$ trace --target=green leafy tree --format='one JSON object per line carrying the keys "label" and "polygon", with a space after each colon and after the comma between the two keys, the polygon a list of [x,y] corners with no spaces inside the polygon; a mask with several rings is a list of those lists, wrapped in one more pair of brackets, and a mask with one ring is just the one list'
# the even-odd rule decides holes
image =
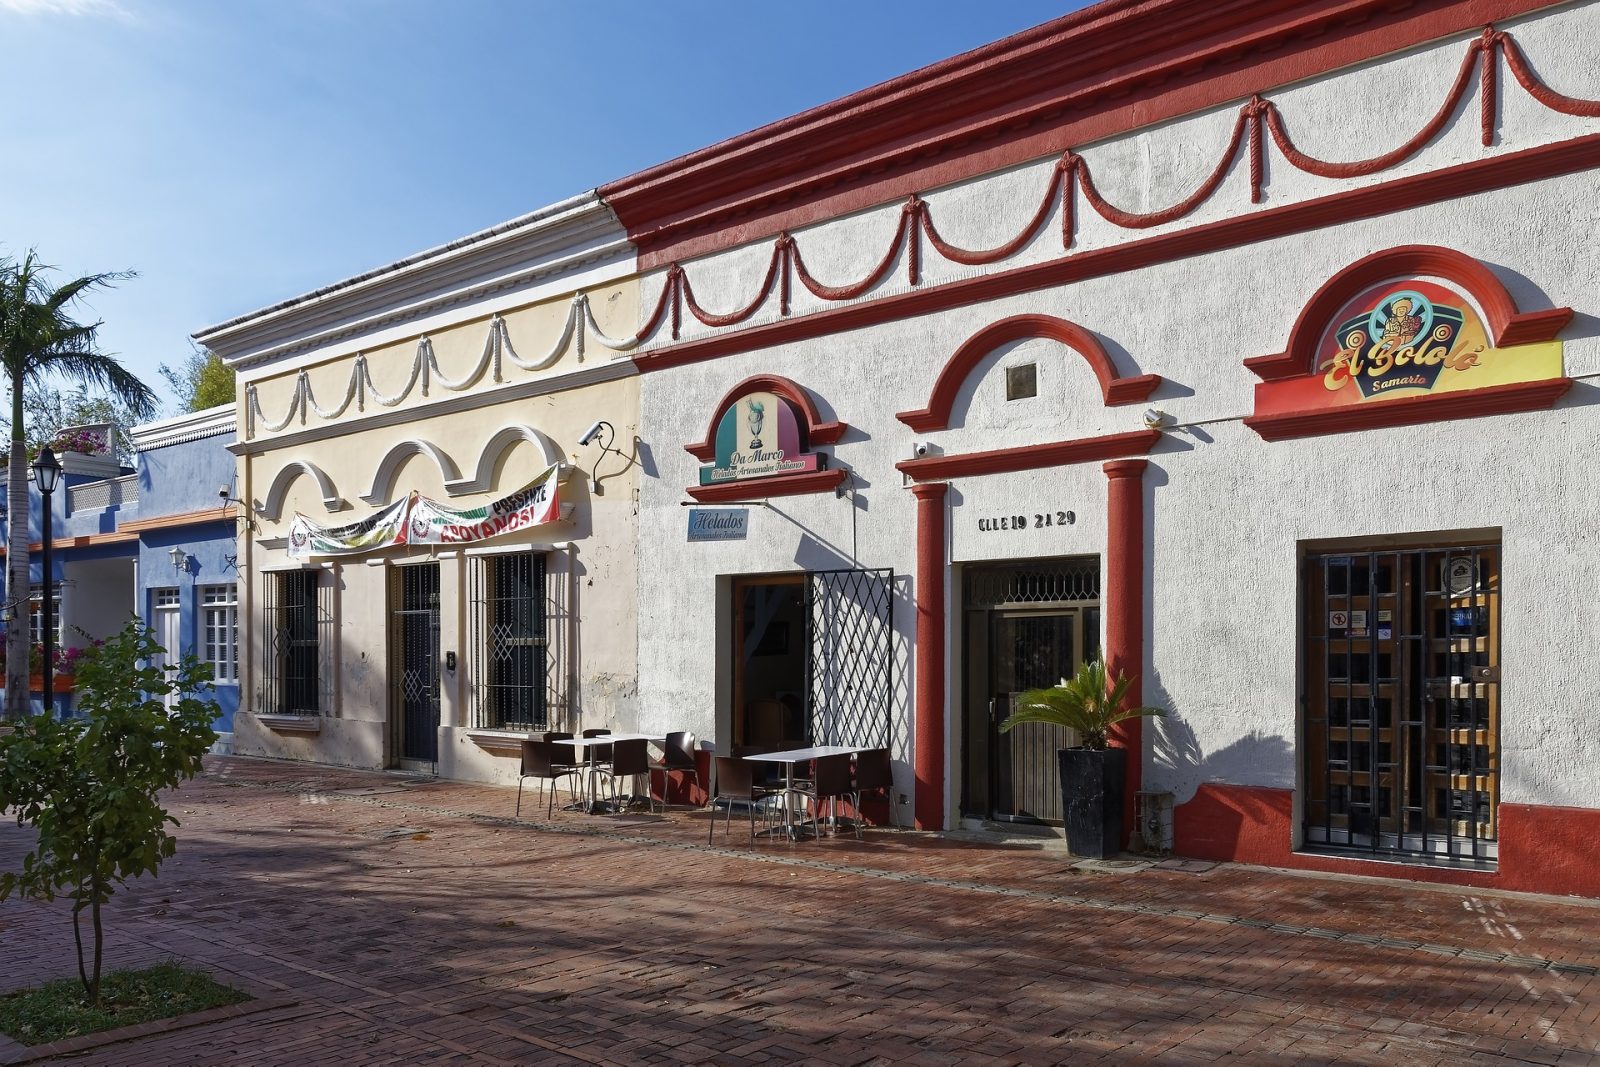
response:
{"label": "green leafy tree", "polygon": [[1001,732],[1006,732],[1023,723],[1045,723],[1067,727],[1078,732],[1083,748],[1105,750],[1110,729],[1119,723],[1132,718],[1165,715],[1164,709],[1148,706],[1131,706],[1129,699],[1132,680],[1120,671],[1113,683],[1108,684],[1106,664],[1101,656],[1082,664],[1072,679],[1064,679],[1059,686],[1028,691],[1016,697],[1013,712],[1000,726]]}
{"label": "green leafy tree", "polygon": [[194,412],[234,402],[236,389],[235,374],[216,354],[196,347],[187,359],[176,369],[163,363],[158,370],[178,398],[183,411]]}
{"label": "green leafy tree", "polygon": [[[0,742],[0,810],[12,809],[19,825],[31,825],[37,834],[33,850],[22,858],[22,870],[0,873],[0,901],[13,894],[50,901],[60,894],[70,898],[80,980],[92,1005],[99,1002],[103,941],[102,907],[127,879],[156,873],[160,864],[175,853],[176,841],[167,828],[179,822],[163,808],[160,794],[200,772],[203,755],[215,741],[216,702],[200,695],[210,689],[211,671],[191,654],[169,669],[149,665],[163,652],[152,633],[135,620],[81,660],[76,677],[80,718],[60,720],[48,715],[31,716]],[[82,929],[86,911],[92,932],[92,962],[87,955]]]}
{"label": "green leafy tree", "polygon": [[[0,367],[11,389],[11,439],[7,480],[7,504],[10,515],[6,591],[9,602],[24,616],[29,580],[29,524],[21,518],[29,514],[25,398],[27,385],[54,376],[82,383],[115,399],[141,420],[152,417],[156,409],[156,395],[141,379],[96,347],[99,322],[81,324],[72,318],[71,307],[82,295],[132,275],[112,273],[85,275],[55,287],[47,276],[50,271],[31,249],[21,260],[0,259]],[[10,625],[6,639],[6,717],[14,720],[27,716],[28,682],[26,671],[28,627]]]}

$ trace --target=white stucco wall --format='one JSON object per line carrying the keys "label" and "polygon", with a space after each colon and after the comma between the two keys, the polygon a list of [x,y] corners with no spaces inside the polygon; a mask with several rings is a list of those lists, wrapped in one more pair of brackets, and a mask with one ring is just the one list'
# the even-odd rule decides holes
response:
{"label": "white stucco wall", "polygon": [[[727,575],[843,565],[915,570],[915,502],[894,467],[919,439],[952,454],[1141,429],[1141,406],[1107,408],[1083,358],[1050,340],[1004,345],[971,375],[945,432],[913,434],[893,414],[925,406],[936,375],[959,344],[986,325],[1021,312],[1061,316],[1097,334],[1123,375],[1157,373],[1167,380],[1149,402],[1175,418],[1147,473],[1146,696],[1169,704],[1174,716],[1147,731],[1146,784],[1188,798],[1203,781],[1290,788],[1296,784],[1298,553],[1303,540],[1498,528],[1504,541],[1502,802],[1595,806],[1590,769],[1600,757],[1600,667],[1584,654],[1600,627],[1590,590],[1600,581],[1591,506],[1599,478],[1592,459],[1600,349],[1594,299],[1600,279],[1594,175],[1580,173],[1036,292],[647,374],[641,380],[642,434],[657,460],[641,484],[640,699],[642,725],[714,733],[727,723],[727,662],[717,654]],[[1579,313],[1564,333],[1566,374],[1582,379],[1553,411],[1268,443],[1238,421],[1252,411],[1255,378],[1242,360],[1283,350],[1296,315],[1328,277],[1373,251],[1403,244],[1442,244],[1485,262],[1525,310],[1572,305]],[[855,502],[831,495],[783,498],[753,509],[747,542],[687,544],[683,502],[699,466],[682,445],[702,440],[717,402],[732,385],[757,372],[788,376],[810,391],[824,414],[852,427],[831,455],[854,474]],[[1368,158],[1403,141],[1434,113],[1463,56],[1467,36],[1273,93],[1302,148],[1328,158]],[[950,561],[1105,552],[1105,478],[1098,465],[954,480],[950,496]],[[1449,130],[1403,168],[1350,182],[1313,178],[1270,163],[1268,207],[1596,131],[1600,123],[1548,113],[1505,76],[1500,141],[1487,150],[1478,143],[1476,85]],[[1185,196],[1216,158],[1211,147],[1196,148],[1205,166],[1174,165],[1190,144],[1220,148],[1231,123],[1231,107],[1087,150],[1101,192],[1126,209],[1159,207]],[[983,248],[1008,239],[1033,210],[1024,168],[932,194],[947,238]],[[1506,25],[1542,75],[1565,93],[1600,97],[1600,75],[1574,42],[1591,39],[1596,6],[1574,4]],[[892,205],[797,232],[812,272],[833,283],[857,279],[880,257],[900,208]],[[688,264],[700,303],[721,312],[745,303],[765,268],[763,245]],[[1242,161],[1222,194],[1198,215],[1153,231],[1122,232],[1081,210],[1080,245],[1089,247],[1251,212]],[[1076,525],[1008,534],[978,534],[979,515],[1074,510]],[[960,736],[960,628],[951,597],[948,738]],[[1035,359],[1039,369],[1039,397],[1005,403],[1003,367]],[[913,658],[897,657],[896,727],[909,735]],[[906,647],[915,622],[910,578],[897,582],[896,629]],[[1063,254],[1047,237],[992,271]],[[925,247],[926,285],[974,271],[941,266]],[[960,756],[952,753],[946,810],[954,814]],[[795,316],[824,306],[797,294]]]}

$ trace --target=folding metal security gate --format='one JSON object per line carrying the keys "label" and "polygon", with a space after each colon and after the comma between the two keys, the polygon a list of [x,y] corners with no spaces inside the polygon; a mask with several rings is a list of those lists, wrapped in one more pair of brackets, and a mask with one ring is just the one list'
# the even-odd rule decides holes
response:
{"label": "folding metal security gate", "polygon": [[400,756],[405,759],[436,762],[438,754],[438,729],[440,722],[439,665],[439,571],[436,562],[393,567],[389,588],[391,705],[400,725]]}
{"label": "folding metal security gate", "polygon": [[1308,556],[1304,572],[1306,649],[1303,675],[1304,829],[1306,843],[1390,855],[1488,860],[1496,855],[1500,708],[1500,546],[1479,544],[1460,547],[1325,553]]}
{"label": "folding metal security gate", "polygon": [[893,686],[893,571],[889,569],[851,569],[809,572],[806,577],[805,602],[808,636],[806,671],[808,713],[812,744],[890,747]]}

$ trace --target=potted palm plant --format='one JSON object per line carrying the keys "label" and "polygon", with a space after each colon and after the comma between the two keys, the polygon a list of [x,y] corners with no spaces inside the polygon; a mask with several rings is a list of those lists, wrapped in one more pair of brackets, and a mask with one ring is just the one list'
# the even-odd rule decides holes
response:
{"label": "potted palm plant", "polygon": [[1147,706],[1130,706],[1129,694],[1133,681],[1120,672],[1113,682],[1108,682],[1106,665],[1102,657],[1081,664],[1074,676],[1057,686],[1027,691],[1015,699],[1013,712],[999,727],[1005,733],[1024,723],[1045,723],[1067,727],[1077,733],[1081,747],[1059,749],[1058,760],[1068,845],[1071,854],[1100,859],[1122,851],[1122,803],[1126,750],[1107,747],[1110,728],[1128,719],[1164,715],[1164,709]]}

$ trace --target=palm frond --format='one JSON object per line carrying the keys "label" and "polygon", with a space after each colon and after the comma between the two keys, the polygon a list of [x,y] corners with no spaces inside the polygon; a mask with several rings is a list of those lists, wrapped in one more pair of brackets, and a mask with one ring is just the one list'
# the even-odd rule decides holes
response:
{"label": "palm frond", "polygon": [[113,357],[93,351],[61,351],[46,354],[38,365],[38,370],[61,375],[107,392],[141,419],[152,417],[157,409],[157,397],[153,390],[139,377],[126,369]]}
{"label": "palm frond", "polygon": [[1131,718],[1165,715],[1165,710],[1151,706],[1129,706],[1129,694],[1134,681],[1121,673],[1109,683],[1103,657],[1082,663],[1072,678],[1063,680],[1058,686],[1025,692],[1015,698],[1014,710],[1000,726],[1001,732],[1006,732],[1023,723],[1042,723],[1066,727],[1078,733],[1084,746],[1093,749],[1104,749],[1110,728]]}

